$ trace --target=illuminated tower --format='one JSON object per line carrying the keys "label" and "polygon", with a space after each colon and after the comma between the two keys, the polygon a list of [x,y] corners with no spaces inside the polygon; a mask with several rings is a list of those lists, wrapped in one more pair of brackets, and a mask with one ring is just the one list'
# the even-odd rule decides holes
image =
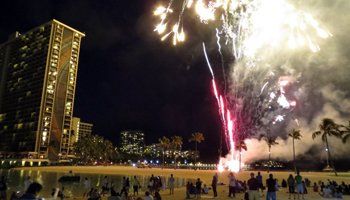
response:
{"label": "illuminated tower", "polygon": [[16,33],[6,42],[0,45],[0,151],[2,152],[42,159],[57,160],[61,158],[65,158],[69,153],[70,136],[77,74],[79,53],[81,40],[84,34],[56,20],[52,20],[23,34]]}

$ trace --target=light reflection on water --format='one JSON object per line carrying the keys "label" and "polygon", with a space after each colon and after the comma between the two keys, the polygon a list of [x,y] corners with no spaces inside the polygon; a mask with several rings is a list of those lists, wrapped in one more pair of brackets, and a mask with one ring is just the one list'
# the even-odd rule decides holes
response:
{"label": "light reflection on water", "polygon": [[[53,188],[60,188],[64,187],[64,194],[69,197],[79,197],[83,196],[84,190],[83,181],[85,177],[90,178],[92,187],[101,189],[101,183],[104,176],[108,177],[109,182],[113,181],[115,190],[120,192],[122,185],[123,175],[115,175],[95,174],[75,173],[74,175],[80,176],[80,182],[66,183],[61,183],[57,181],[61,176],[68,175],[68,173],[58,172],[48,172],[32,170],[14,169],[4,170],[0,169],[0,174],[5,176],[7,181],[8,187],[8,197],[14,191],[19,191],[23,192],[24,188],[24,182],[26,177],[30,176],[32,180],[33,180],[43,185],[43,189],[40,193],[40,196],[46,198],[50,197]],[[149,175],[142,176],[136,176],[141,184],[141,194],[146,190],[148,182],[151,176]],[[178,178],[175,177],[175,187],[182,187],[186,185],[187,181],[196,182],[192,179]],[[167,182],[169,177],[162,177],[163,189],[169,184]],[[132,184],[133,176],[125,176],[129,178],[131,184]],[[130,190],[132,192],[132,185]]]}

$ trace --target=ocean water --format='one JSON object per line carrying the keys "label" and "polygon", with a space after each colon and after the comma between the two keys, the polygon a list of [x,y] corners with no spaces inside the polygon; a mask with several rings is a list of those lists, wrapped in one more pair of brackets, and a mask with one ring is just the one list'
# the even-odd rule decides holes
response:
{"label": "ocean water", "polygon": [[[49,198],[51,197],[51,193],[54,188],[60,188],[64,187],[64,195],[71,197],[82,197],[84,192],[84,178],[86,177],[91,180],[91,187],[96,188],[100,190],[102,187],[102,181],[106,175],[107,176],[109,183],[113,182],[114,187],[116,191],[120,191],[122,189],[122,185],[123,175],[107,175],[103,174],[103,172],[97,172],[100,174],[93,174],[75,173],[73,174],[80,177],[80,182],[74,182],[62,183],[58,182],[59,178],[65,175],[69,175],[68,173],[56,172],[46,172],[33,170],[12,169],[7,170],[0,170],[1,175],[5,176],[8,187],[8,199],[11,192],[15,192],[24,193],[24,184],[26,177],[30,176],[32,180],[37,182],[43,185],[43,189],[40,193],[40,197]],[[138,194],[142,194],[147,190],[147,185],[151,176],[152,175],[136,176],[141,184],[141,188]],[[175,187],[182,187],[186,185],[187,181],[194,181],[194,180],[182,178],[175,178]],[[167,183],[169,177],[161,177],[163,185],[162,189],[166,189]],[[132,192],[132,184],[133,176],[124,176],[129,178],[131,184],[130,193]],[[158,174],[153,174],[156,176]]]}

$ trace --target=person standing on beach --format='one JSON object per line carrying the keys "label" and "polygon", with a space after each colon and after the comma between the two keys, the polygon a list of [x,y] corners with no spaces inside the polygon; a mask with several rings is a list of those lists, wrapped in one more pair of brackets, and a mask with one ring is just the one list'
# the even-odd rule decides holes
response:
{"label": "person standing on beach", "polygon": [[216,172],[214,176],[213,177],[212,182],[211,186],[212,184],[213,193],[214,197],[217,197],[217,190],[218,176]]}
{"label": "person standing on beach", "polygon": [[153,174],[152,174],[149,180],[148,184],[148,188],[151,194],[153,194],[153,190],[154,184],[155,180],[154,182],[155,178]]}
{"label": "person standing on beach", "polygon": [[269,177],[270,178],[266,180],[267,189],[267,193],[266,200],[276,200],[276,179],[274,179],[272,174],[270,174]]}
{"label": "person standing on beach", "polygon": [[170,191],[170,195],[173,195],[174,194],[175,180],[173,176],[173,174],[171,174],[170,178],[169,176],[168,184]]}
{"label": "person standing on beach", "polygon": [[229,177],[228,175],[229,181],[229,192],[228,197],[231,197],[231,194],[234,198],[235,196],[235,192],[236,180],[234,175],[233,172],[230,172]]}
{"label": "person standing on beach", "polygon": [[297,175],[295,176],[295,180],[297,188],[296,187],[298,195],[298,197],[297,195],[298,199],[300,199],[300,193],[301,195],[303,200],[304,200],[304,186],[302,180],[302,176],[301,176],[299,171],[297,171]]}
{"label": "person standing on beach", "polygon": [[259,188],[261,189],[262,194],[264,194],[264,191],[263,178],[260,172],[261,171],[259,171],[256,177],[257,180],[259,184]]}
{"label": "person standing on beach", "polygon": [[107,176],[106,175],[102,181],[102,196],[103,196],[108,192],[109,188],[109,184]]}
{"label": "person standing on beach", "polygon": [[127,177],[126,180],[125,184],[125,188],[129,194],[130,182],[129,177]]}
{"label": "person standing on beach", "polygon": [[83,183],[84,185],[84,192],[83,197],[87,196],[91,188],[91,182],[86,176],[85,179]]}
{"label": "person standing on beach", "polygon": [[293,199],[295,199],[295,180],[292,174],[290,174],[287,180],[288,187],[289,193],[289,198],[290,200],[293,193]]}
{"label": "person standing on beach", "polygon": [[196,197],[197,199],[201,197],[202,182],[199,177],[198,179],[197,177],[197,182],[195,183],[196,187],[195,185],[196,191]]}
{"label": "person standing on beach", "polygon": [[251,178],[247,181],[248,189],[249,189],[248,192],[248,196],[249,200],[257,200],[261,199],[258,197],[260,196],[259,193],[259,184],[258,180],[254,177],[254,173],[252,173],[250,174]]}
{"label": "person standing on beach", "polygon": [[134,176],[133,183],[133,192],[135,197],[137,193],[138,196],[139,187],[140,188],[141,187],[140,183],[136,176]]}
{"label": "person standing on beach", "polygon": [[191,183],[188,181],[186,185],[186,199],[190,199],[190,193],[191,187]]}

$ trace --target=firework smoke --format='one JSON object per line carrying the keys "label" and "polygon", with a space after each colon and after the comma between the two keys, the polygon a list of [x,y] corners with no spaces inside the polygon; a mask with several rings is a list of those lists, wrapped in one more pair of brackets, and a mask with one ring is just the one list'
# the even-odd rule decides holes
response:
{"label": "firework smoke", "polygon": [[[229,85],[228,92],[220,95],[220,89],[215,82],[214,74],[204,47],[205,54],[213,79],[214,93],[218,103],[220,115],[225,128],[226,142],[229,155],[219,161],[219,169],[227,168],[233,171],[237,171],[237,160],[238,154],[235,150],[235,142],[246,140],[248,151],[243,153],[243,161],[252,161],[252,159],[262,158],[261,152],[267,148],[266,144],[259,139],[264,136],[278,137],[281,145],[275,148],[282,154],[286,155],[290,152],[289,143],[286,136],[289,128],[298,126],[305,135],[297,148],[301,154],[310,148],[311,133],[315,130],[322,117],[332,117],[331,113],[338,113],[334,117],[338,123],[344,122],[349,113],[339,109],[349,108],[347,102],[341,102],[337,105],[332,105],[339,100],[339,96],[348,97],[349,93],[340,91],[330,96],[325,92],[329,86],[325,81],[336,80],[335,76],[321,74],[336,69],[337,65],[345,66],[350,63],[340,52],[345,48],[340,46],[350,42],[342,32],[336,32],[337,26],[332,23],[335,21],[349,28],[347,9],[350,4],[346,1],[304,1],[290,3],[286,0],[277,1],[269,0],[220,0],[205,2],[201,0],[188,0],[182,1],[176,20],[172,20],[175,10],[171,7],[178,1],[172,0],[167,7],[161,7],[160,11],[154,14],[160,17],[161,21],[155,29],[161,36],[163,41],[172,34],[174,45],[185,40],[185,31],[183,27],[183,15],[186,9],[194,8],[203,24],[216,20],[217,27],[215,35],[219,52],[222,57],[222,46],[228,46],[235,61],[229,68],[229,74],[226,78]],[[347,77],[337,70],[338,75],[343,79],[338,79],[336,88],[343,83],[348,81]],[[321,25],[316,20],[319,16],[323,16]],[[173,28],[168,32],[166,27],[172,23]],[[331,38],[333,33],[335,37],[325,43],[324,39]],[[329,12],[330,7],[334,7],[335,13]],[[295,124],[295,119],[299,119],[299,124]],[[332,34],[325,27],[331,30]]]}

